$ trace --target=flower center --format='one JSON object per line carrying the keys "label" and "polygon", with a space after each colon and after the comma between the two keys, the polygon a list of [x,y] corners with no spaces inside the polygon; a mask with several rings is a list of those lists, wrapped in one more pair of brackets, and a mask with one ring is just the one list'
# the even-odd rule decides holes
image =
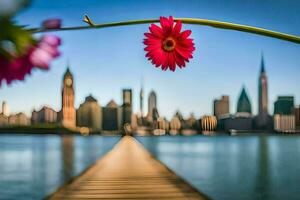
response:
{"label": "flower center", "polygon": [[163,49],[166,51],[173,51],[176,45],[176,41],[171,37],[166,38],[163,42]]}

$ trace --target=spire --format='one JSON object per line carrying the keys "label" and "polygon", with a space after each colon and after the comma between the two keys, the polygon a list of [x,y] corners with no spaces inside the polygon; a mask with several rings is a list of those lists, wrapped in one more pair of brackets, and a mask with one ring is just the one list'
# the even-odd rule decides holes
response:
{"label": "spire", "polygon": [[143,92],[144,88],[143,84],[144,86],[144,80],[142,75],[141,79],[141,83],[140,98],[140,110],[142,117],[143,115],[143,105],[144,91]]}
{"label": "spire", "polygon": [[263,52],[262,54],[261,59],[261,69],[260,73],[263,74],[261,73],[265,73],[265,69],[264,60]]}

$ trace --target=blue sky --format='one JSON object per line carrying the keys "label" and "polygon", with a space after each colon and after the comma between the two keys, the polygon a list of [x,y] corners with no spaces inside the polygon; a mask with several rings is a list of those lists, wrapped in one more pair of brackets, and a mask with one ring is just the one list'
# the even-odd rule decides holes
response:
{"label": "blue sky", "polygon": [[[185,25],[183,29],[191,29],[196,48],[193,58],[185,69],[174,72],[164,72],[154,67],[144,56],[142,40],[144,32],[148,31],[148,25],[138,25],[134,26],[67,32],[52,33],[60,36],[64,42],[61,48],[62,56],[54,61],[49,72],[36,71],[23,82],[16,82],[10,86],[4,85],[0,90],[0,101],[4,100],[8,101],[11,112],[23,111],[29,114],[33,108],[39,108],[43,105],[48,105],[59,111],[61,105],[61,81],[68,59],[75,78],[76,90],[76,107],[83,102],[85,96],[91,93],[96,97],[102,106],[106,105],[110,99],[115,99],[117,103],[121,103],[121,88],[133,88],[134,94],[134,111],[138,110],[138,95],[140,88],[141,77],[144,77],[145,94],[148,95],[151,89],[155,90],[158,96],[158,106],[161,114],[170,118],[178,108],[186,117],[193,111],[198,118],[204,114],[212,114],[212,100],[224,94],[230,95],[231,112],[235,112],[238,96],[244,84],[252,101],[252,109],[257,113],[258,78],[262,51],[265,58],[266,69],[269,80],[269,109],[273,113],[273,103],[278,95],[294,95],[296,99],[296,104],[300,104],[300,45],[256,35],[195,25]],[[179,1],[139,1],[55,0],[48,1],[37,0],[32,3],[30,8],[20,13],[16,18],[18,24],[27,24],[33,27],[38,26],[42,20],[49,18],[62,18],[64,26],[83,25],[82,18],[83,14],[88,14],[95,22],[100,23],[148,18],[157,18],[161,16],[204,18],[251,25],[292,34],[300,35],[300,2],[296,0],[260,0],[241,0]]]}

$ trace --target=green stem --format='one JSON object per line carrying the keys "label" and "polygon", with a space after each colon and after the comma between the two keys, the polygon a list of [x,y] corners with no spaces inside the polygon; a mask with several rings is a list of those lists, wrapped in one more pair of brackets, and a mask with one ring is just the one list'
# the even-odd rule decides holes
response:
{"label": "green stem", "polygon": [[[279,39],[295,43],[300,44],[300,37],[293,35],[283,33],[261,28],[250,26],[219,21],[203,19],[185,18],[175,18],[175,20],[179,20],[186,24],[193,24],[200,25],[209,26],[217,28],[234,30],[251,33]],[[31,29],[29,30],[35,33],[43,32],[58,31],[78,30],[102,28],[118,26],[134,25],[141,24],[146,24],[159,22],[159,19],[151,19],[137,20],[118,22],[98,24],[95,24],[90,21],[85,21],[87,20],[86,16],[84,20],[85,22],[89,23],[89,26],[66,27],[61,28],[57,29],[38,29],[40,28]]]}

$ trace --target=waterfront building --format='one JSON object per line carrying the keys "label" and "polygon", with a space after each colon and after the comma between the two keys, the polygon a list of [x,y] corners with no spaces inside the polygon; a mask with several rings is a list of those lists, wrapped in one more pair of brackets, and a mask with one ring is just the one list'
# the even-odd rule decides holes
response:
{"label": "waterfront building", "polygon": [[295,119],[296,129],[299,130],[300,130],[300,105],[294,109]]}
{"label": "waterfront building", "polygon": [[296,127],[295,119],[295,115],[291,114],[290,115],[286,114],[275,114],[274,117],[274,130],[280,132],[294,132]]}
{"label": "waterfront building", "polygon": [[222,125],[222,127],[225,132],[236,131],[249,131],[253,130],[253,119],[251,114],[246,112],[242,112],[244,113],[237,113],[234,115],[230,115],[221,119],[220,122]]}
{"label": "waterfront building", "polygon": [[222,99],[215,99],[214,102],[214,117],[215,115],[218,119],[223,116],[229,114],[229,96],[224,95],[220,98]]}
{"label": "waterfront building", "polygon": [[6,101],[3,101],[2,104],[2,114],[6,116],[9,116],[9,109],[8,105]]}
{"label": "waterfront building", "polygon": [[123,96],[122,113],[122,123],[123,125],[127,123],[131,124],[132,106],[133,105],[132,102],[132,90],[130,89],[123,89]]}
{"label": "waterfront building", "polygon": [[292,96],[278,96],[278,97],[275,103],[274,104],[274,116],[275,114],[284,115],[291,115],[293,111],[294,107],[294,97]]}
{"label": "waterfront building", "polygon": [[171,135],[175,135],[179,134],[181,127],[181,122],[179,118],[175,115],[171,120],[170,123],[169,127],[170,125],[170,133]]}
{"label": "waterfront building", "polygon": [[62,108],[60,114],[61,122],[62,126],[70,128],[74,128],[76,125],[76,111],[74,105],[75,92],[74,91],[74,81],[73,76],[68,67],[63,77],[62,92]]}
{"label": "waterfront building", "polygon": [[239,98],[238,100],[237,109],[237,113],[247,113],[252,114],[252,110],[251,105],[249,98],[245,89],[245,87],[243,87]]}
{"label": "waterfront building", "polygon": [[157,103],[157,98],[156,93],[152,90],[149,95],[148,98],[148,112],[147,117],[149,121],[153,121],[154,114],[157,114],[158,116]]}
{"label": "waterfront building", "polygon": [[204,133],[208,132],[212,132],[216,130],[217,126],[217,118],[214,116],[205,116],[207,115],[203,116],[200,120],[201,128],[203,132]]}
{"label": "waterfront building", "polygon": [[102,108],[103,121],[102,122],[102,129],[106,131],[116,131],[121,129],[122,128],[121,121],[122,123],[121,117],[122,119],[122,115],[121,108],[114,102],[116,101],[112,100],[106,105],[107,106]]}
{"label": "waterfront building", "polygon": [[161,117],[157,119],[157,128],[160,129],[167,131],[169,130],[170,126],[170,124],[167,119]]}
{"label": "waterfront building", "polygon": [[31,123],[34,124],[50,124],[57,123],[57,112],[51,108],[46,106],[43,106],[39,111],[33,110],[31,117]]}
{"label": "waterfront building", "polygon": [[0,113],[0,127],[4,127],[8,125],[8,116],[7,116],[2,113]]}
{"label": "waterfront building", "polygon": [[80,105],[76,112],[76,125],[80,127],[87,127],[92,129],[96,131],[98,131],[102,129],[102,109],[96,99],[91,95],[90,95],[86,97],[84,103],[80,104]]}
{"label": "waterfront building", "polygon": [[8,125],[13,126],[25,126],[30,125],[30,120],[24,113],[20,112],[20,113],[14,115],[10,115],[8,118]]}
{"label": "waterfront building", "polygon": [[272,127],[272,119],[268,112],[268,81],[265,69],[265,65],[263,56],[262,55],[261,62],[261,66],[259,78],[258,82],[258,114],[255,119],[255,123],[256,129],[264,130],[271,129]]}

